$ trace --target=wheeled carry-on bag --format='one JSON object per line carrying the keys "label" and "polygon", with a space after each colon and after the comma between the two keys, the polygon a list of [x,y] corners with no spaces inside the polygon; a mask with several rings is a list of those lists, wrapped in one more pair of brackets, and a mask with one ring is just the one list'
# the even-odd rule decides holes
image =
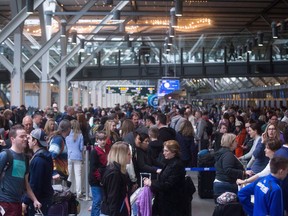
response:
{"label": "wheeled carry-on bag", "polygon": [[[198,193],[200,198],[214,198],[213,187],[213,183],[215,179],[215,171],[199,171],[198,176]],[[207,150],[203,150],[198,153],[198,167],[214,167],[214,163],[215,161],[213,153],[212,153]]]}
{"label": "wheeled carry-on bag", "polygon": [[218,204],[216,205],[212,216],[232,216],[230,215],[237,216],[245,216],[245,213],[243,209],[241,204],[238,202],[230,202],[232,203],[222,204]]}
{"label": "wheeled carry-on bag", "polygon": [[48,212],[48,216],[67,216],[68,214],[68,201],[64,201],[60,203],[55,203],[49,208]]}

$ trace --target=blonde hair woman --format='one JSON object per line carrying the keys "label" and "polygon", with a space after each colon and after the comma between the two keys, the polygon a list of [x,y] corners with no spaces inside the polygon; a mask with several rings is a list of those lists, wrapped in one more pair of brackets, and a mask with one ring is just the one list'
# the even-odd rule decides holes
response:
{"label": "blonde hair woman", "polygon": [[57,127],[56,129],[56,124],[54,120],[52,119],[48,119],[50,120],[47,120],[46,124],[45,122],[44,130],[48,138],[47,142],[50,138],[51,134],[55,131],[56,131]]}
{"label": "blonde hair woman", "polygon": [[83,159],[82,154],[84,146],[84,141],[79,122],[76,120],[72,120],[71,123],[71,130],[70,134],[66,137],[66,141],[68,157],[68,170],[69,174],[68,179],[72,183],[71,187],[71,191],[76,193],[78,198],[81,196],[82,192],[82,161]]}
{"label": "blonde hair woman", "polygon": [[115,130],[116,128],[116,124],[114,120],[107,120],[104,126],[104,131],[105,131],[107,136],[107,140],[106,141],[109,146],[111,146],[111,145],[119,140],[119,136]]}
{"label": "blonde hair woman", "polygon": [[245,175],[244,167],[241,163],[236,157],[233,152],[236,149],[237,145],[236,139],[236,135],[231,133],[226,133],[222,135],[221,144],[222,148],[215,152],[215,159],[216,163],[215,164],[216,174],[213,187],[214,193],[214,197],[216,198],[220,195],[225,192],[232,192],[237,194],[238,190],[238,187],[236,183],[236,179],[243,179]]}
{"label": "blonde hair woman", "polygon": [[103,201],[101,207],[101,215],[109,215],[126,216],[130,216],[131,209],[128,197],[128,193],[127,186],[128,185],[126,173],[126,164],[130,163],[131,157],[131,152],[129,148],[129,144],[121,141],[113,144],[108,155],[108,161],[105,173],[102,180],[103,188]]}

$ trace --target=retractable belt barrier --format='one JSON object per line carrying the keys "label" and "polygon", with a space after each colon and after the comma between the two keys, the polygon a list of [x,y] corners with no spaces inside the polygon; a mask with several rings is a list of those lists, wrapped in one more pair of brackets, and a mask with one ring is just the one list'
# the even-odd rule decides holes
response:
{"label": "retractable belt barrier", "polygon": [[206,171],[215,171],[215,167],[189,167],[185,168],[185,171],[201,171],[199,172]]}

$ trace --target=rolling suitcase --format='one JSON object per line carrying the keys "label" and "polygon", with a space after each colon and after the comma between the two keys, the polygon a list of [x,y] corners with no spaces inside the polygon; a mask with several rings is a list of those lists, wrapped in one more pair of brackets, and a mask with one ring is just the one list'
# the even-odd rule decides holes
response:
{"label": "rolling suitcase", "polygon": [[230,202],[232,203],[222,204],[218,204],[216,205],[212,216],[232,216],[230,215],[237,216],[245,216],[245,213],[243,209],[241,204],[238,202]]}
{"label": "rolling suitcase", "polygon": [[[198,193],[200,198],[214,198],[213,185],[213,183],[215,179],[215,171],[199,171],[198,176]],[[215,161],[213,153],[211,153],[207,150],[203,150],[198,153],[198,167],[214,167],[214,163]]]}
{"label": "rolling suitcase", "polygon": [[48,211],[48,215],[46,216],[67,216],[68,214],[68,201],[64,201],[60,203],[55,203],[50,207]]}

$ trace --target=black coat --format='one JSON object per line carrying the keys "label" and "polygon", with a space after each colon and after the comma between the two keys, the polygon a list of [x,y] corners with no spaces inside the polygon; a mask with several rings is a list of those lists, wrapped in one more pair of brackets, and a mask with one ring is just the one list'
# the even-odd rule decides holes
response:
{"label": "black coat", "polygon": [[[125,198],[128,194],[127,189],[128,178],[126,174],[121,173],[120,166],[121,165],[115,162],[111,165],[107,166],[106,170],[104,174],[102,182],[103,184],[103,200],[101,206],[101,212],[110,216],[129,216],[128,210],[126,207],[125,202]],[[128,199],[129,201],[129,196]]]}
{"label": "black coat", "polygon": [[155,199],[153,207],[153,215],[168,216],[183,216],[184,205],[183,198],[185,179],[185,168],[179,157],[175,157],[165,162],[167,162],[159,176],[158,180],[152,180],[151,189],[155,195]]}
{"label": "black coat", "polygon": [[223,182],[235,183],[236,185],[236,180],[238,179],[242,179],[244,176],[244,168],[240,161],[236,158],[236,156],[228,149],[230,148],[223,147],[222,148],[218,150],[215,154],[215,159],[216,179]]}

